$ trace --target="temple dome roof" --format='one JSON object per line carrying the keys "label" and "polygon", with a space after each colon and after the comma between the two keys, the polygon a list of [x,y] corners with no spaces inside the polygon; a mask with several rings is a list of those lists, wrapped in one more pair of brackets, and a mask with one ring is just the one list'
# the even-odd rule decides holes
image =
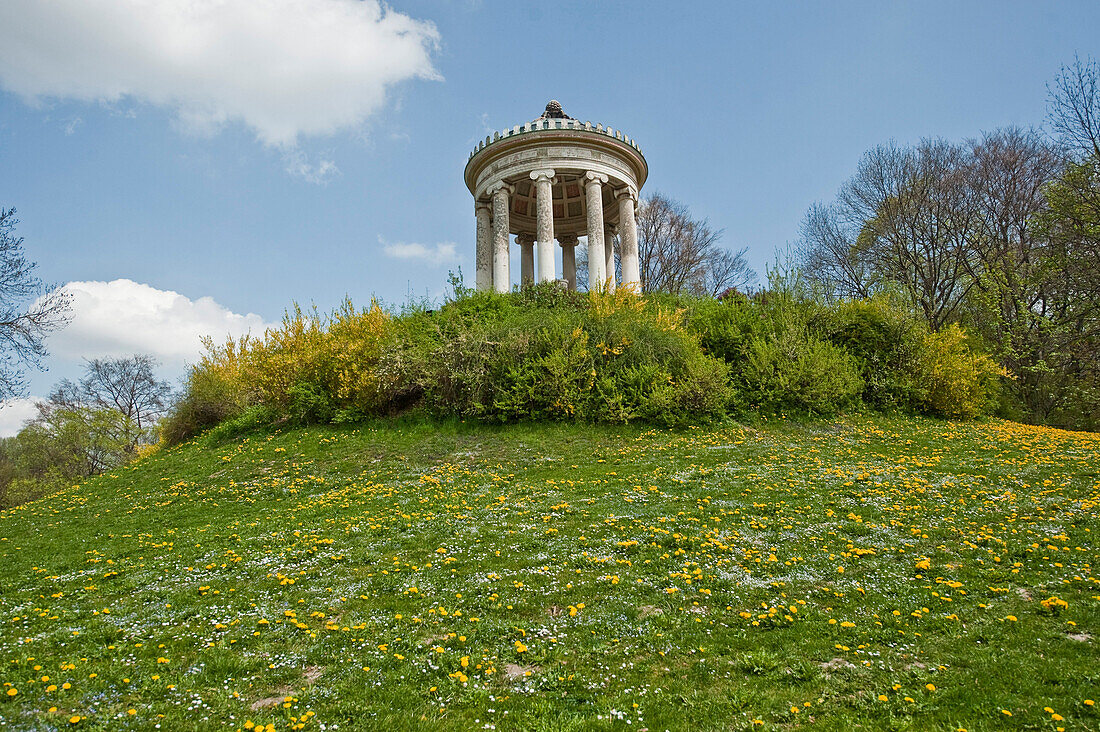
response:
{"label": "temple dome roof", "polygon": [[550,100],[546,105],[545,109],[541,115],[535,120],[548,119],[575,119],[565,114],[561,105],[557,100]]}
{"label": "temple dome roof", "polygon": [[[648,176],[648,168],[643,154],[637,143],[622,131],[602,124],[579,120],[566,114],[558,100],[550,100],[539,117],[531,121],[493,132],[478,143],[470,153],[464,173],[467,186],[479,201],[486,196],[487,187],[501,181],[526,188],[530,186],[530,174],[537,170],[555,170],[559,181],[573,180],[579,173],[594,172],[606,176],[633,191],[639,190]],[[519,211],[513,211],[513,219],[523,216]],[[516,192],[516,201],[525,195]]]}

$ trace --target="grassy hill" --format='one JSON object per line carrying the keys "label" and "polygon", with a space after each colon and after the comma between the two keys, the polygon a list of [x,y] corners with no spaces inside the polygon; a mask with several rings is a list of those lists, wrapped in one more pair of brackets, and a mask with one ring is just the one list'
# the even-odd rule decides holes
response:
{"label": "grassy hill", "polygon": [[1095,576],[1100,498],[1100,436],[1014,424],[855,417],[832,423],[740,426],[672,431],[565,425],[496,427],[405,422],[260,433],[222,444],[195,441],[0,516],[0,722],[14,728],[161,729],[746,729],[808,726],[937,729],[1100,729],[1099,577]]}

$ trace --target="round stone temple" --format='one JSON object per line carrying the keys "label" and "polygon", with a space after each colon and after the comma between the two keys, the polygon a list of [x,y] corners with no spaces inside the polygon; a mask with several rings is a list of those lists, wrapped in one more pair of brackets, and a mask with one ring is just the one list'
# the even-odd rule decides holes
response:
{"label": "round stone temple", "polygon": [[465,169],[465,181],[475,200],[476,232],[476,288],[482,290],[511,291],[511,237],[520,250],[520,284],[562,279],[571,290],[577,287],[576,245],[583,235],[587,246],[588,289],[613,290],[618,285],[639,289],[640,277],[635,211],[640,190],[649,174],[647,164],[638,144],[619,130],[566,116],[560,101],[550,100],[540,118],[487,136],[471,154]]}

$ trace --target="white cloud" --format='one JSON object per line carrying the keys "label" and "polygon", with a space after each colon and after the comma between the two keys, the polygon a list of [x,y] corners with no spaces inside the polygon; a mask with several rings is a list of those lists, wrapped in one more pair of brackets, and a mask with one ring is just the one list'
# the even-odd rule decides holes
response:
{"label": "white cloud", "polygon": [[286,172],[304,179],[308,183],[319,185],[325,184],[334,176],[340,172],[334,161],[330,159],[322,158],[315,163],[311,162],[304,152],[297,148],[285,151],[284,159]]}
{"label": "white cloud", "polygon": [[420,260],[430,265],[439,266],[452,262],[457,261],[457,245],[452,242],[442,242],[431,246],[413,242],[407,243],[398,242],[394,243],[387,243],[380,236],[379,241],[383,244],[383,248],[386,255],[392,258],[406,260]]}
{"label": "white cloud", "polygon": [[300,136],[321,135],[359,126],[384,103],[388,87],[413,78],[439,79],[430,58],[440,39],[434,25],[394,11],[372,0],[29,0],[0,1],[0,86],[32,100],[51,98],[113,103],[127,99],[174,109],[180,122],[191,131],[212,132],[231,120],[245,123],[267,144],[293,146]]}
{"label": "white cloud", "polygon": [[37,416],[36,402],[43,400],[34,396],[30,398],[17,398],[0,402],[0,438],[13,436],[19,432],[27,420]]}
{"label": "white cloud", "polygon": [[244,315],[234,313],[207,296],[193,300],[177,292],[162,290],[126,279],[110,281],[73,281],[63,287],[72,296],[72,320],[66,327],[49,338],[47,345],[54,358],[76,360],[86,358],[127,356],[136,353],[151,354],[170,367],[196,361],[203,351],[200,340],[206,335],[218,342],[228,336],[238,337],[247,333],[261,335],[268,326],[259,315],[251,313]]}

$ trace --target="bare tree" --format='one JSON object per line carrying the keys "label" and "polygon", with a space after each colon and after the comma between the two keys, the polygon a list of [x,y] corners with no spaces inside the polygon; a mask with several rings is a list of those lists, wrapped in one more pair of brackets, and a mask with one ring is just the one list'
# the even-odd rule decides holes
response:
{"label": "bare tree", "polygon": [[1091,59],[1084,61],[1075,56],[1072,66],[1063,66],[1053,84],[1048,84],[1049,104],[1049,117],[1053,128],[1067,145],[1086,156],[1094,156],[1100,160],[1100,63]]}
{"label": "bare tree", "polygon": [[15,209],[0,209],[0,400],[19,395],[25,391],[24,367],[39,367],[47,353],[44,340],[49,333],[65,325],[69,318],[69,298],[63,290],[47,288],[34,274],[35,264],[27,259],[23,251],[23,239],[14,234],[16,224]]}
{"label": "bare tree", "polygon": [[706,219],[694,219],[686,205],[656,193],[641,201],[637,221],[642,292],[665,292],[716,295],[730,288],[745,289],[755,281],[756,276],[744,259],[745,249],[732,253],[719,245],[723,231],[710,228]]}
{"label": "bare tree", "polygon": [[50,398],[50,404],[67,409],[85,408],[113,415],[119,440],[124,444],[127,452],[132,452],[140,444],[151,441],[154,436],[152,428],[169,407],[171,399],[171,385],[155,376],[156,362],[150,355],[135,355],[129,357],[109,359],[95,359],[87,362],[84,375],[77,384],[67,379],[58,384]]}
{"label": "bare tree", "polygon": [[801,227],[802,238],[797,250],[803,272],[810,280],[816,283],[824,296],[830,300],[841,298],[869,298],[876,292],[875,273],[872,262],[857,248],[857,241],[863,222],[851,220],[845,216],[848,212],[835,204],[827,206],[816,202],[808,211]]}
{"label": "bare tree", "polygon": [[914,147],[903,148],[892,144],[878,146],[864,155],[855,174],[843,187],[834,206],[811,208],[804,224],[802,254],[804,271],[826,291],[836,296],[865,297],[884,286],[900,287],[936,331],[954,317],[973,285],[971,244],[977,223],[975,197],[966,179],[966,148],[940,140],[926,140]]}
{"label": "bare tree", "polygon": [[743,292],[752,286],[756,280],[756,275],[744,257],[747,247],[735,252],[719,247],[714,247],[707,258],[702,285],[702,293],[716,298],[731,290]]}
{"label": "bare tree", "polygon": [[[1011,127],[985,134],[981,139],[968,141],[969,149],[963,173],[974,196],[976,225],[972,230],[972,248],[976,256],[967,260],[977,286],[984,290],[994,285],[985,275],[995,272],[1002,273],[1003,284],[1016,293],[1020,293],[1024,280],[1029,278],[1032,270],[1041,260],[1047,241],[1036,233],[1033,220],[1047,207],[1043,189],[1057,177],[1063,166],[1059,151],[1035,130]],[[1037,301],[1024,303],[1028,309],[1040,305]]]}

